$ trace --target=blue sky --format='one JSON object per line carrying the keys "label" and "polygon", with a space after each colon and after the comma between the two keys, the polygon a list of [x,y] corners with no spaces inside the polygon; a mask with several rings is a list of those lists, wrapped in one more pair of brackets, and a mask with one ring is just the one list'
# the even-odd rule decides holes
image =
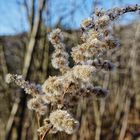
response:
{"label": "blue sky", "polygon": [[[93,10],[92,4],[93,2],[93,0],[50,0],[50,2],[48,5],[51,15],[52,16],[48,17],[48,22],[46,19],[46,25],[50,25],[54,26],[57,22],[60,16],[64,16],[65,18],[62,21],[62,23],[65,27],[70,28],[79,28],[80,26],[80,22],[85,18],[89,17],[91,14]],[[28,21],[26,15],[25,9],[22,5],[23,0],[0,0],[0,35],[4,35],[15,34],[28,31],[29,27],[28,25]],[[140,5],[140,0],[100,0],[101,4],[101,5],[97,6],[100,8],[109,9],[113,7],[120,6],[129,5],[139,3]],[[131,18],[131,20],[136,16],[131,16],[134,14],[126,14],[128,15],[122,18],[124,19],[122,23],[127,23]],[[74,7],[77,7],[75,12],[74,12],[72,16],[67,16],[65,17]]]}

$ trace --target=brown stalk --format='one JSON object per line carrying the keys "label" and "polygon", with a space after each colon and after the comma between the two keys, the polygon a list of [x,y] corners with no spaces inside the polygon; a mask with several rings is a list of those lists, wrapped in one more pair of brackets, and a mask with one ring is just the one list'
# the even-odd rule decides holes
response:
{"label": "brown stalk", "polygon": [[53,125],[52,125],[47,129],[46,130],[46,131],[40,140],[45,140],[45,138],[51,129],[52,129]]}

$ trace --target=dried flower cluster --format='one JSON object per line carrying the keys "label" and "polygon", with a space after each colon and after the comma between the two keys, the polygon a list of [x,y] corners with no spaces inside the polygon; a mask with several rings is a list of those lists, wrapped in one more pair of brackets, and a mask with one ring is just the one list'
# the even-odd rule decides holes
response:
{"label": "dried flower cluster", "polygon": [[118,41],[115,39],[111,33],[110,24],[111,20],[109,16],[104,12],[97,12],[94,18],[89,18],[83,21],[81,25],[84,32],[83,33],[82,37],[83,43],[73,48],[71,53],[74,60],[76,64],[93,65],[94,60],[96,57],[96,59],[100,57],[107,51],[114,48],[118,47],[119,45]]}
{"label": "dried flower cluster", "polygon": [[14,74],[16,75],[11,74],[7,74],[5,80],[8,84],[9,83],[13,82],[25,90],[26,93],[32,95],[33,97],[38,95],[38,94],[42,92],[41,90],[41,86],[33,84],[29,84],[29,82],[25,81],[22,75],[20,75]]}
{"label": "dried flower cluster", "polygon": [[49,36],[49,39],[54,46],[55,48],[55,50],[52,56],[52,64],[54,68],[59,69],[60,69],[61,72],[63,72],[67,71],[68,67],[69,68],[68,64],[69,64],[68,60],[69,56],[68,54],[65,50],[65,46],[62,41],[63,41],[64,38],[62,33],[60,29],[57,29],[53,31],[52,32]]}
{"label": "dried flower cluster", "polygon": [[49,118],[51,123],[54,127],[56,130],[60,131],[64,131],[69,134],[71,134],[75,132],[79,126],[79,122],[72,117],[67,111],[61,110],[57,110],[51,113]]}
{"label": "dried flower cluster", "polygon": [[[113,49],[119,46],[118,42],[113,36],[111,32],[111,28],[110,23],[115,19],[124,13],[133,11],[140,10],[140,8],[137,4],[136,6],[123,8],[116,8],[112,10],[106,11],[96,11],[94,18],[88,18],[82,22],[81,27],[83,31],[82,37],[82,44],[77,45],[77,46],[72,48],[71,55],[75,63],[74,67],[69,67],[69,60],[68,62],[69,55],[66,51],[65,46],[63,42],[64,38],[60,29],[56,29],[50,33],[49,38],[50,42],[51,42],[55,49],[54,53],[52,55],[52,66],[55,68],[60,70],[61,75],[57,76],[50,76],[44,83],[41,88],[24,80],[22,76],[8,74],[7,78],[7,82],[15,82],[19,86],[24,89],[26,93],[31,95],[33,97],[28,102],[28,108],[35,111],[41,115],[46,115],[43,125],[37,130],[40,136],[44,137],[45,133],[49,131],[51,133],[55,133],[58,131],[63,131],[69,134],[73,133],[77,130],[79,126],[79,122],[73,118],[71,114],[68,111],[70,107],[73,102],[70,100],[74,97],[77,98],[76,105],[81,97],[100,97],[106,97],[108,90],[102,88],[98,86],[94,86],[93,82],[95,78],[96,74],[99,69],[103,69],[110,72],[114,67],[113,63],[108,60],[103,60],[102,56],[103,56],[106,51]],[[48,117],[46,114],[49,104],[53,109]]]}

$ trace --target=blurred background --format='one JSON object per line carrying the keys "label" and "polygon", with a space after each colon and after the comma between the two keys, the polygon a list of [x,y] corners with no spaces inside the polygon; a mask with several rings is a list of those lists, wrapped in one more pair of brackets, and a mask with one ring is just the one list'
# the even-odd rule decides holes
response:
{"label": "blurred background", "polygon": [[[31,82],[42,84],[46,80],[48,76],[58,74],[58,71],[52,68],[50,61],[53,48],[48,41],[48,33],[53,29],[58,27],[61,28],[64,33],[67,52],[70,52],[72,47],[76,46],[80,41],[80,24],[82,20],[90,16],[92,16],[96,8],[102,8],[106,10],[111,8],[136,4],[140,4],[140,0],[59,0],[0,0],[0,140],[37,140],[37,126],[34,113],[26,109],[26,103],[29,97],[22,92],[18,87],[13,84],[8,86],[5,82],[5,76],[7,73],[22,74],[25,78]],[[73,135],[69,135],[62,133],[47,136],[46,140],[125,140],[140,140],[140,56],[140,12],[128,13],[120,17],[118,20],[113,23],[113,32],[120,42],[121,46],[116,52],[110,52],[107,54],[117,67],[113,72],[107,72],[99,74],[97,79],[97,83],[110,90],[109,96],[104,100],[94,100],[90,103],[84,99],[80,100],[77,108],[75,108],[75,112],[76,117],[81,123],[79,131]]]}

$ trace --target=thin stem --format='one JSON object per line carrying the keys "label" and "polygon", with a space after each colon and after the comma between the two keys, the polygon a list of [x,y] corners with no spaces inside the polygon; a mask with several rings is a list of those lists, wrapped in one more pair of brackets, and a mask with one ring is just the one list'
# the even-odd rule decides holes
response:
{"label": "thin stem", "polygon": [[65,91],[62,95],[61,102],[62,105],[64,105],[64,103]]}
{"label": "thin stem", "polygon": [[37,112],[36,114],[37,121],[38,129],[40,126],[40,116]]}
{"label": "thin stem", "polygon": [[53,125],[52,125],[47,129],[46,130],[46,131],[40,140],[45,140],[45,138],[51,129],[52,129]]}
{"label": "thin stem", "polygon": [[[37,128],[40,128],[40,117],[39,113],[36,113],[37,126]],[[38,135],[38,139],[41,139],[40,135]]]}

